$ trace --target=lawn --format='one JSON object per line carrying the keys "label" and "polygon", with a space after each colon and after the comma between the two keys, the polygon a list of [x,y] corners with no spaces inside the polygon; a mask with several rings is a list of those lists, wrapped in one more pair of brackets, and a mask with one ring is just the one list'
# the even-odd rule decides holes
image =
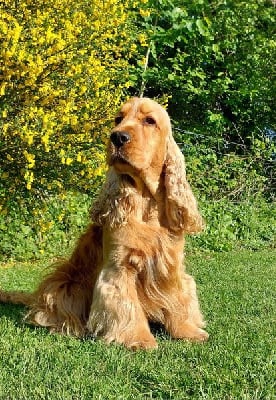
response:
{"label": "lawn", "polygon": [[[200,253],[188,257],[188,269],[196,278],[203,311],[207,321],[211,340],[205,344],[195,344],[171,340],[161,329],[156,332],[159,345],[158,350],[149,352],[131,352],[119,346],[107,346],[100,341],[82,340],[56,335],[50,335],[45,329],[31,327],[22,322],[24,307],[0,304],[0,400],[21,400],[46,399],[50,400],[131,399],[173,399],[177,400],[194,399],[226,400],[249,399],[275,399],[275,341],[275,308],[276,250],[270,251],[250,252],[246,251],[210,254]],[[0,264],[0,284],[2,288],[32,290],[45,267],[40,261],[38,264]]]}

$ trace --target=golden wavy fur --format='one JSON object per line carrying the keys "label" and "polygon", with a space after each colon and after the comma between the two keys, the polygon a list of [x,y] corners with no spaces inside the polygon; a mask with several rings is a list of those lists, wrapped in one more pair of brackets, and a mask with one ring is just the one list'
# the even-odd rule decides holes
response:
{"label": "golden wavy fur", "polygon": [[203,341],[208,338],[199,306],[194,279],[184,271],[183,260],[184,234],[199,232],[202,228],[202,222],[193,193],[186,179],[184,158],[172,136],[170,120],[166,111],[154,101],[146,98],[132,98],[123,105],[115,120],[115,127],[111,133],[107,154],[108,170],[105,184],[93,205],[91,213],[92,222],[85,233],[81,236],[73,253],[69,260],[59,264],[42,282],[33,294],[0,292],[0,300],[29,305],[28,320],[40,326],[48,326],[50,330],[82,337],[87,332],[104,339],[107,343],[115,342],[134,349],[141,348],[146,349],[157,348],[157,343],[150,330],[149,321],[161,323],[173,338]]}

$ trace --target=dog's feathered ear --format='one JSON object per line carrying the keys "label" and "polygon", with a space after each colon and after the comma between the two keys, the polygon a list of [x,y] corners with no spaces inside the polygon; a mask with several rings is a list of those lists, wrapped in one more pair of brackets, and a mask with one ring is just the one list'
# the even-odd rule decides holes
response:
{"label": "dog's feathered ear", "polygon": [[188,233],[196,233],[201,231],[204,225],[202,218],[198,210],[197,202],[187,181],[186,176],[186,171],[184,158],[171,133],[168,135],[167,152],[164,167],[165,174],[166,204],[166,211],[169,227],[172,230],[176,232],[182,231]]}

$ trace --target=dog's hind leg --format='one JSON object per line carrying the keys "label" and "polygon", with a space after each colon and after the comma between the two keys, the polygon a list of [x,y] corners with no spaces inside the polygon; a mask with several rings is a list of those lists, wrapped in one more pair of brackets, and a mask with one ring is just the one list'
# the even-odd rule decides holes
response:
{"label": "dog's hind leg", "polygon": [[92,300],[93,292],[93,288],[99,272],[102,262],[102,228],[91,224],[85,233],[81,236],[75,249],[69,260],[57,264],[55,269],[42,281],[34,295],[34,300],[27,315],[26,319],[34,324],[47,327],[52,331],[59,332],[76,336],[81,336],[85,333],[85,328]]}

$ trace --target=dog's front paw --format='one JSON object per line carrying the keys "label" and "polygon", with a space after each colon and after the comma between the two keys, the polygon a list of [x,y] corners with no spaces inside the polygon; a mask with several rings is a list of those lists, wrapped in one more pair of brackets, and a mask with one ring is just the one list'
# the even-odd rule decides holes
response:
{"label": "dog's front paw", "polygon": [[126,347],[130,349],[135,351],[138,350],[150,350],[157,349],[158,347],[158,345],[154,337],[152,336],[153,337],[143,338],[138,338],[131,340],[126,343],[125,342]]}
{"label": "dog's front paw", "polygon": [[192,341],[199,342],[204,342],[208,340],[209,339],[209,335],[205,330],[198,328],[197,330],[191,338],[188,338]]}
{"label": "dog's front paw", "polygon": [[197,342],[203,342],[208,340],[209,336],[209,334],[204,330],[191,323],[188,322],[177,325],[175,324],[169,331],[169,332],[173,338],[178,339],[186,339],[190,341]]}
{"label": "dog's front paw", "polygon": [[133,350],[146,350],[157,349],[158,346],[156,341],[150,330],[146,329],[137,329],[137,327],[136,326],[136,330],[132,330],[121,332],[121,334],[117,334],[113,341],[120,344],[125,346],[127,348]]}

